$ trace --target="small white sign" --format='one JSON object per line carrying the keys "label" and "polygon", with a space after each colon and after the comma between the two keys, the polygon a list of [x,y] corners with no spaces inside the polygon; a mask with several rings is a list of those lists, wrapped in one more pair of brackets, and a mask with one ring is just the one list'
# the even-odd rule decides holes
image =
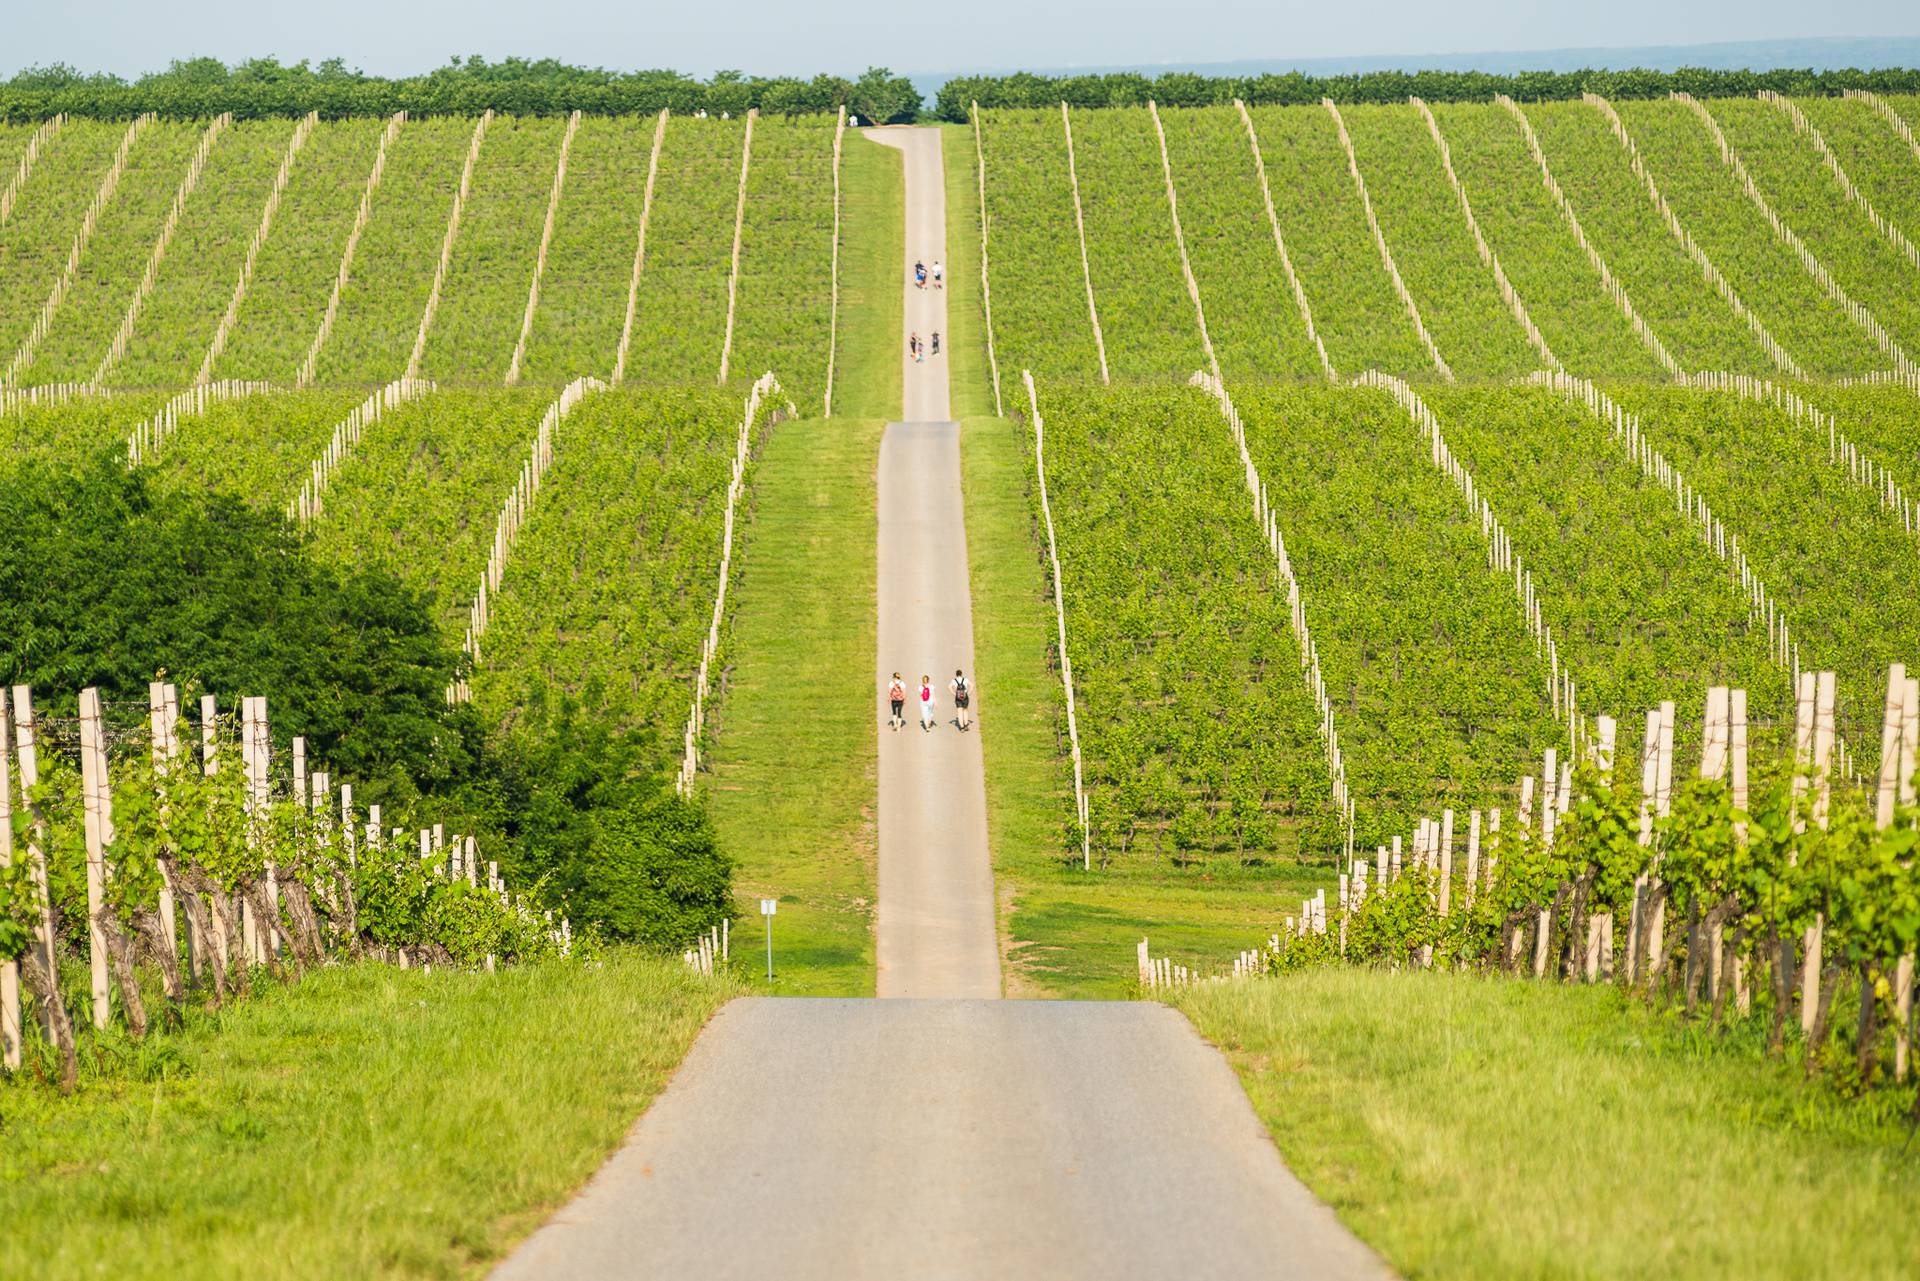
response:
{"label": "small white sign", "polygon": [[776,914],[777,908],[777,900],[773,899],[760,899],[760,915],[771,917]]}

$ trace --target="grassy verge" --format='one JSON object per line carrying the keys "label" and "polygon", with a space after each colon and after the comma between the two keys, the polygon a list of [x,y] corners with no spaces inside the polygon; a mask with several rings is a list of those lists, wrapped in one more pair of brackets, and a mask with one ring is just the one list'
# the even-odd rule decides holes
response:
{"label": "grassy verge", "polygon": [[1407,1277],[1470,1278],[1731,1276],[1765,1278],[1913,1276],[1914,1252],[1904,1224],[1920,1191],[1920,1163],[1894,1101],[1845,1101],[1736,1043],[1729,1045],[1651,1014],[1607,988],[1580,988],[1456,975],[1325,969],[1270,982],[1205,985],[1178,999],[1201,1032],[1226,1050],[1290,1166]]}
{"label": "grassy verge", "polygon": [[737,859],[738,957],[756,986],[765,989],[758,897],[781,899],[774,925],[775,992],[870,996],[874,988],[875,800],[877,753],[871,699],[874,664],[877,513],[873,477],[882,425],[837,417],[782,423],[775,428],[758,465],[753,505],[743,529],[725,692],[717,710],[711,805],[724,847]]}
{"label": "grassy verge", "polygon": [[890,420],[898,418],[902,401],[902,368],[899,358],[904,306],[900,281],[904,236],[904,179],[901,152],[872,142],[851,129],[844,140],[841,166],[842,222],[838,332],[833,403],[835,415]]}
{"label": "grassy verge", "polygon": [[679,963],[616,950],[600,966],[541,965],[487,975],[358,964],[318,971],[287,987],[272,987],[221,1015],[193,1014],[186,1028],[130,1053],[110,1075],[88,1075],[72,1100],[28,1081],[0,1087],[5,1139],[0,1148],[0,1276],[275,1277],[476,1276],[571,1194],[607,1156],[666,1080],[709,1015],[733,990],[727,983],[695,980]]}
{"label": "grassy verge", "polygon": [[980,285],[980,228],[975,144],[971,126],[941,125],[946,201],[946,272],[948,296],[947,339],[952,413],[960,420],[995,413],[986,345],[986,332]]}
{"label": "grassy verge", "polygon": [[1064,825],[1072,807],[1058,674],[1049,666],[1056,624],[1029,502],[1025,436],[1015,423],[988,417],[963,423],[962,463],[991,849],[999,897],[1004,972],[1010,995],[1126,996],[1135,980],[1134,944],[1146,935],[1159,953],[1212,970],[1265,938],[1312,887],[1326,883],[1326,873],[1284,862],[1222,872],[1139,862],[1086,872],[1065,853]]}

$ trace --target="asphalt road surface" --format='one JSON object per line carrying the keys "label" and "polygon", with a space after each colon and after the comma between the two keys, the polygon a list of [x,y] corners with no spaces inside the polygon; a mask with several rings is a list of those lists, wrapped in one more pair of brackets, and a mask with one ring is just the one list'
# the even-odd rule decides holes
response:
{"label": "asphalt road surface", "polygon": [[[1044,1278],[1370,1281],[1391,1275],[1287,1170],[1227,1064],[1176,1012],[1159,1004],[1001,1001],[980,735],[956,730],[947,682],[956,667],[974,673],[958,432],[950,414],[944,356],[905,362],[905,420],[886,429],[880,453],[876,731],[880,735],[878,994],[896,1000],[740,999],[723,1008],[622,1148],[587,1187],[494,1272],[500,1281],[536,1278],[774,1279]],[[944,259],[944,201],[938,130],[882,129],[868,135],[906,153],[906,325],[924,338],[944,329],[945,292],[913,287],[911,262]],[[908,728],[887,729],[883,682],[897,669],[911,685],[930,674],[940,703],[937,728],[922,732],[910,697]],[[983,674],[974,705],[992,732],[992,673]]]}
{"label": "asphalt road surface", "polygon": [[[950,422],[946,355],[913,360],[903,347],[904,421],[886,428],[878,468],[878,607],[875,703],[879,751],[878,826],[877,994],[882,997],[995,997],[1000,991],[994,895],[987,839],[983,761],[977,715],[991,704],[990,680],[975,671],[957,423]],[[925,339],[945,329],[945,290],[914,285],[913,264],[945,261],[944,183],[938,129],[879,129],[867,136],[903,151],[906,211],[902,274],[907,329]],[[958,730],[949,682],[962,670],[974,684],[975,729]],[[896,670],[908,685],[907,728],[889,729],[884,690]],[[933,729],[920,729],[918,690],[921,676],[931,676],[936,708]]]}
{"label": "asphalt road surface", "polygon": [[493,1274],[498,1281],[543,1278],[809,1279],[1178,1278],[1344,1281],[1391,1275],[1285,1168],[1227,1064],[1173,1010],[1153,1003],[756,999],[731,1002],[706,1029],[671,1084],[590,1186]]}

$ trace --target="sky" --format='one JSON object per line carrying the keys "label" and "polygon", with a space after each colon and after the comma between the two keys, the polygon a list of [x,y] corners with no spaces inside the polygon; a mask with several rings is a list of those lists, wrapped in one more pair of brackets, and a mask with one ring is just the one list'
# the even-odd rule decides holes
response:
{"label": "sky", "polygon": [[1611,0],[1599,5],[1566,0],[1128,0],[978,0],[941,4],[900,0],[673,0],[547,0],[161,0],[8,0],[0,75],[52,61],[131,77],[180,57],[323,59],[335,55],[372,74],[397,75],[427,70],[457,55],[552,57],[624,70],[669,67],[704,77],[720,67],[764,74],[855,73],[873,64],[908,73],[1327,57],[1661,45],[1821,36],[1920,36],[1920,5],[1907,0]]}

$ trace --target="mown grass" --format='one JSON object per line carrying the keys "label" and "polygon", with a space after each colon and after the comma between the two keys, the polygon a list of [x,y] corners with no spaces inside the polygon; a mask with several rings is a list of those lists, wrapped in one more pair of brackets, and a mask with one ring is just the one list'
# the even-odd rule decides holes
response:
{"label": "mown grass", "polygon": [[958,420],[994,414],[995,408],[986,344],[987,338],[980,284],[980,222],[976,146],[971,126],[941,125],[946,204],[947,340],[951,411]]}
{"label": "mown grass", "polygon": [[1134,944],[1145,935],[1158,953],[1210,970],[1273,933],[1302,896],[1330,881],[1330,873],[1283,859],[1242,868],[1185,868],[1140,860],[1085,872],[1066,848],[1065,823],[1072,809],[1058,674],[1049,665],[1056,632],[1040,539],[1032,527],[1023,429],[1007,419],[975,418],[963,423],[962,465],[991,851],[999,900],[1003,966],[1009,994],[1090,997],[1127,996],[1135,980]]}
{"label": "mown grass", "polygon": [[95,1060],[70,1100],[27,1078],[0,1088],[0,1219],[0,1276],[325,1278],[477,1276],[573,1193],[614,1148],[667,1079],[708,1017],[735,989],[724,981],[698,980],[677,962],[617,949],[596,965],[549,964],[485,974],[349,964],[266,989],[222,1014],[192,1013],[185,1029]]}
{"label": "mown grass", "polygon": [[844,137],[841,166],[841,229],[838,331],[833,399],[834,415],[891,420],[900,416],[902,400],[902,367],[899,359],[904,303],[900,280],[905,223],[903,159],[900,152],[870,141],[851,129]]}
{"label": "mown grass", "polygon": [[1405,1276],[1426,1278],[1603,1278],[1689,1276],[1884,1278],[1915,1276],[1915,1255],[1906,1224],[1920,1189],[1920,1155],[1894,1097],[1852,1102],[1764,1057],[1736,1033],[1731,1044],[1648,1011],[1610,988],[1578,988],[1478,976],[1330,968],[1263,982],[1210,984],[1180,994],[1175,1002],[1230,1058],[1290,1167]]}
{"label": "mown grass", "polygon": [[882,423],[837,417],[777,424],[758,464],[751,510],[742,524],[728,669],[716,711],[711,804],[723,846],[736,860],[736,958],[756,988],[766,990],[759,897],[780,899],[774,927],[775,994],[871,995],[874,989],[875,815],[877,752],[873,718],[877,513],[874,477]]}

